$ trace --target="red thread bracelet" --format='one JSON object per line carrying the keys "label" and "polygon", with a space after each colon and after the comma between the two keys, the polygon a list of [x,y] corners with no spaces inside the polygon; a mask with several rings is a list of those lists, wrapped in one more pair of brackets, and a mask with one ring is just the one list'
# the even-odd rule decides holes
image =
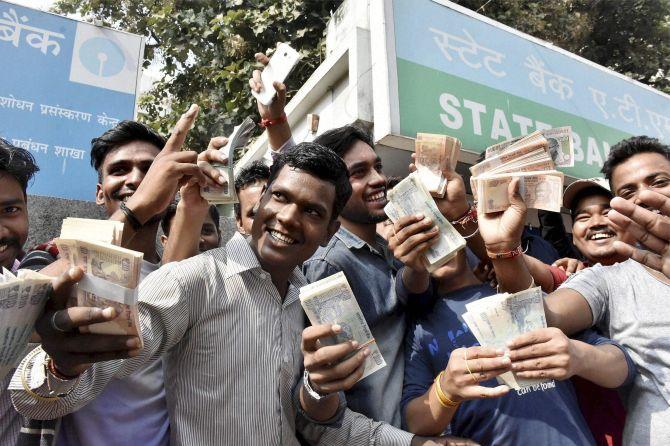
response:
{"label": "red thread bracelet", "polygon": [[285,113],[283,114],[277,118],[273,119],[267,119],[265,118],[261,119],[261,121],[259,125],[264,128],[265,128],[286,122],[287,122],[287,117]]}

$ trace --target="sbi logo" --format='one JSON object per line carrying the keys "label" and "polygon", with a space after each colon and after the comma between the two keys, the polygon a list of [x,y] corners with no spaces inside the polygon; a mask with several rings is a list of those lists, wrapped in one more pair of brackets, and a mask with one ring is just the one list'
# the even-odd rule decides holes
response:
{"label": "sbi logo", "polygon": [[99,77],[111,77],[117,75],[122,71],[125,64],[125,57],[122,50],[115,43],[108,39],[100,37],[94,37],[84,42],[81,46],[79,52],[79,58],[83,67],[92,74]]}

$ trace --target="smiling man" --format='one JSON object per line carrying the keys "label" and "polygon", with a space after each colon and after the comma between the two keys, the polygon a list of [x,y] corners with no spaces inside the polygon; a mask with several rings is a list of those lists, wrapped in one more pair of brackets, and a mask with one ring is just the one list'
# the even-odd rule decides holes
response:
{"label": "smiling man", "polygon": [[[157,271],[140,284],[139,311],[145,348],[138,352],[128,344],[129,337],[80,334],[75,327],[109,319],[103,312],[82,312],[77,308],[62,309],[50,308],[36,325],[50,356],[24,360],[15,377],[25,371],[28,379],[43,369],[43,360],[52,365],[45,381],[28,392],[21,386],[14,393],[14,403],[21,412],[34,417],[50,418],[77,410],[94,398],[114,376],[123,376],[141,368],[159,356],[165,355],[168,402],[171,424],[170,443],[175,445],[266,444],[298,445],[295,428],[297,418],[309,416],[294,406],[293,388],[301,375],[303,361],[300,345],[305,318],[299,300],[299,288],[307,283],[298,267],[320,246],[325,245],[339,227],[337,217],[351,193],[346,167],[335,153],[317,144],[304,143],[275,160],[249,239],[237,233],[225,246],[181,262],[173,262]],[[323,417],[325,423],[341,423],[342,430],[352,435],[345,444],[367,444],[377,425],[336,405],[336,412]],[[74,378],[55,381],[51,369]],[[92,366],[86,362],[122,358],[137,356],[123,361],[98,362]],[[365,357],[359,351],[354,365],[359,368]],[[76,352],[85,344],[90,354],[83,356]],[[58,302],[68,294],[57,286]],[[348,346],[340,355],[351,354],[354,346]],[[54,329],[52,319],[66,334]],[[77,280],[76,272],[68,280]]]}

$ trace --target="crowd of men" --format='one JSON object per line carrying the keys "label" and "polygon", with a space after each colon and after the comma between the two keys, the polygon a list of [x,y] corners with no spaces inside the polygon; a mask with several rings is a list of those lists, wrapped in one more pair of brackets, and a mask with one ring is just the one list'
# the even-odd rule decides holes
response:
{"label": "crowd of men", "polygon": [[[201,154],[181,148],[199,112],[196,104],[181,116],[168,140],[141,123],[125,120],[92,141],[91,165],[99,174],[94,196],[109,218],[124,223],[122,246],[144,253],[139,294],[142,338],[93,334],[86,327],[118,317],[114,309],[68,306],[68,297],[84,273],[64,260],[51,240],[23,252],[28,233],[26,186],[39,169],[29,152],[0,140],[0,265],[12,271],[28,268],[55,277],[49,299],[36,324],[35,344],[4,382],[0,408],[1,445],[213,445],[224,444],[423,445],[667,445],[670,440],[670,306],[665,302],[670,290],[670,146],[641,135],[613,145],[603,169],[604,178],[576,181],[566,188],[563,206],[569,210],[573,228],[566,232],[559,214],[543,213],[541,232],[526,226],[527,209],[513,180],[508,191],[511,206],[502,213],[480,214],[468,198],[464,179],[452,169],[442,172],[448,181],[445,197],[435,199],[439,210],[467,240],[467,248],[446,264],[429,274],[421,257],[440,235],[434,221],[416,214],[389,224],[384,209],[390,184],[368,130],[353,125],[327,130],[312,142],[294,143],[285,113],[285,86],[276,82],[277,95],[270,106],[258,105],[273,155],[271,167],[257,161],[238,174],[235,181],[237,234],[222,241],[218,211],[200,196],[200,186],[223,181],[212,164],[227,162],[219,150],[227,140],[216,136]],[[328,339],[343,331],[341,325],[309,325],[299,302],[299,287],[343,271],[388,366],[360,381],[370,349],[351,341],[333,345]],[[479,346],[462,317],[468,303],[501,292],[519,292],[537,284],[547,293],[544,304],[548,328],[525,333],[500,349]],[[495,379],[510,370],[520,377],[551,379],[542,385],[512,390]],[[155,250],[160,225],[163,254]],[[250,88],[262,88],[255,71]]]}

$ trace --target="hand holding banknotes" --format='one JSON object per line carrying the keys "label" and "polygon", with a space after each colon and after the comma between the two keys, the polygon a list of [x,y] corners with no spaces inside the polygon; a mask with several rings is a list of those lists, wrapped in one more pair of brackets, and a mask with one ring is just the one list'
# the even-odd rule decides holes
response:
{"label": "hand holding banknotes", "polygon": [[206,177],[215,184],[223,185],[228,179],[212,164],[228,164],[228,157],[220,149],[226,146],[228,142],[228,138],[221,136],[211,138],[206,150],[198,154],[197,159],[197,165]]}
{"label": "hand holding banknotes", "polygon": [[476,347],[455,349],[451,354],[446,368],[442,374],[439,383],[442,392],[452,401],[456,403],[466,400],[485,398],[495,398],[505,395],[510,389],[505,385],[490,387],[480,386],[481,382],[489,380],[511,370],[510,358],[504,355],[502,350],[489,347],[474,346]]}
{"label": "hand holding banknotes", "polygon": [[575,344],[579,341],[570,340],[559,328],[550,327],[535,330],[521,335],[507,343],[510,350],[509,356],[512,361],[512,369],[519,377],[527,379],[549,379],[564,380],[578,374],[578,366],[580,362]]}
{"label": "hand holding banknotes", "polygon": [[608,215],[611,222],[633,236],[648,249],[648,251],[631,246],[621,241],[614,241],[614,247],[618,252],[662,273],[670,280],[670,198],[652,190],[642,190],[637,197],[639,205],[617,196],[611,200],[611,208]]}
{"label": "hand holding banknotes", "polygon": [[[276,91],[276,97],[268,106],[264,105],[259,101],[257,101],[259,113],[262,119],[268,119],[272,120],[281,117],[284,113],[284,109],[286,101],[286,87],[282,82],[274,81],[273,86]],[[252,77],[249,81],[249,84],[252,90],[259,93],[263,88],[263,83],[261,77],[261,70],[253,70]],[[268,65],[270,58],[263,53],[255,53],[255,59],[264,66]]]}
{"label": "hand holding banknotes", "polygon": [[394,225],[394,233],[389,240],[389,249],[391,249],[395,257],[408,267],[415,271],[426,271],[426,267],[423,260],[425,252],[429,247],[437,242],[439,237],[439,229],[435,223],[422,214],[402,216]]}
{"label": "hand holding banknotes", "polygon": [[526,206],[519,193],[519,179],[515,178],[509,183],[508,190],[508,195],[511,206],[502,212],[491,213],[487,214],[482,212],[478,213],[478,222],[481,236],[485,243],[487,250],[492,253],[501,253],[513,250],[520,245],[521,237],[526,216]]}
{"label": "hand holding banknotes", "polygon": [[83,278],[83,271],[77,267],[72,267],[53,280],[51,293],[44,312],[36,322],[36,329],[42,340],[42,347],[51,357],[58,372],[66,376],[76,377],[86,370],[91,363],[126,358],[136,355],[139,351],[140,340],[133,336],[105,335],[90,334],[85,330],[89,325],[111,321],[117,316],[113,307],[102,309],[94,307],[74,307],[66,308],[66,304],[76,283]]}
{"label": "hand holding banknotes", "polygon": [[[458,173],[451,169],[449,164],[441,173],[447,180],[446,192],[442,198],[434,197],[437,207],[447,220],[453,221],[464,215],[469,210],[469,204],[466,198],[466,190],[464,182],[462,178]],[[411,173],[417,169],[414,163],[416,160],[416,154],[414,153],[411,155],[413,163],[408,166]]]}
{"label": "hand holding banknotes", "polygon": [[187,112],[183,114],[175,126],[171,135],[162,151],[157,155],[136,191],[127,201],[127,206],[135,215],[142,225],[165,210],[173,200],[178,188],[190,180],[197,182],[202,185],[206,184],[206,178],[196,164],[197,153],[193,151],[181,151],[188,132],[198,115],[199,107],[194,103]]}
{"label": "hand holding banknotes", "polygon": [[342,332],[342,328],[339,324],[326,325],[315,325],[308,327],[303,331],[301,347],[304,359],[304,368],[308,371],[310,384],[316,392],[323,395],[349,390],[363,375],[365,368],[365,360],[370,354],[370,349],[366,347],[361,348],[357,341],[348,341],[333,345],[322,344],[319,339],[331,338]]}

